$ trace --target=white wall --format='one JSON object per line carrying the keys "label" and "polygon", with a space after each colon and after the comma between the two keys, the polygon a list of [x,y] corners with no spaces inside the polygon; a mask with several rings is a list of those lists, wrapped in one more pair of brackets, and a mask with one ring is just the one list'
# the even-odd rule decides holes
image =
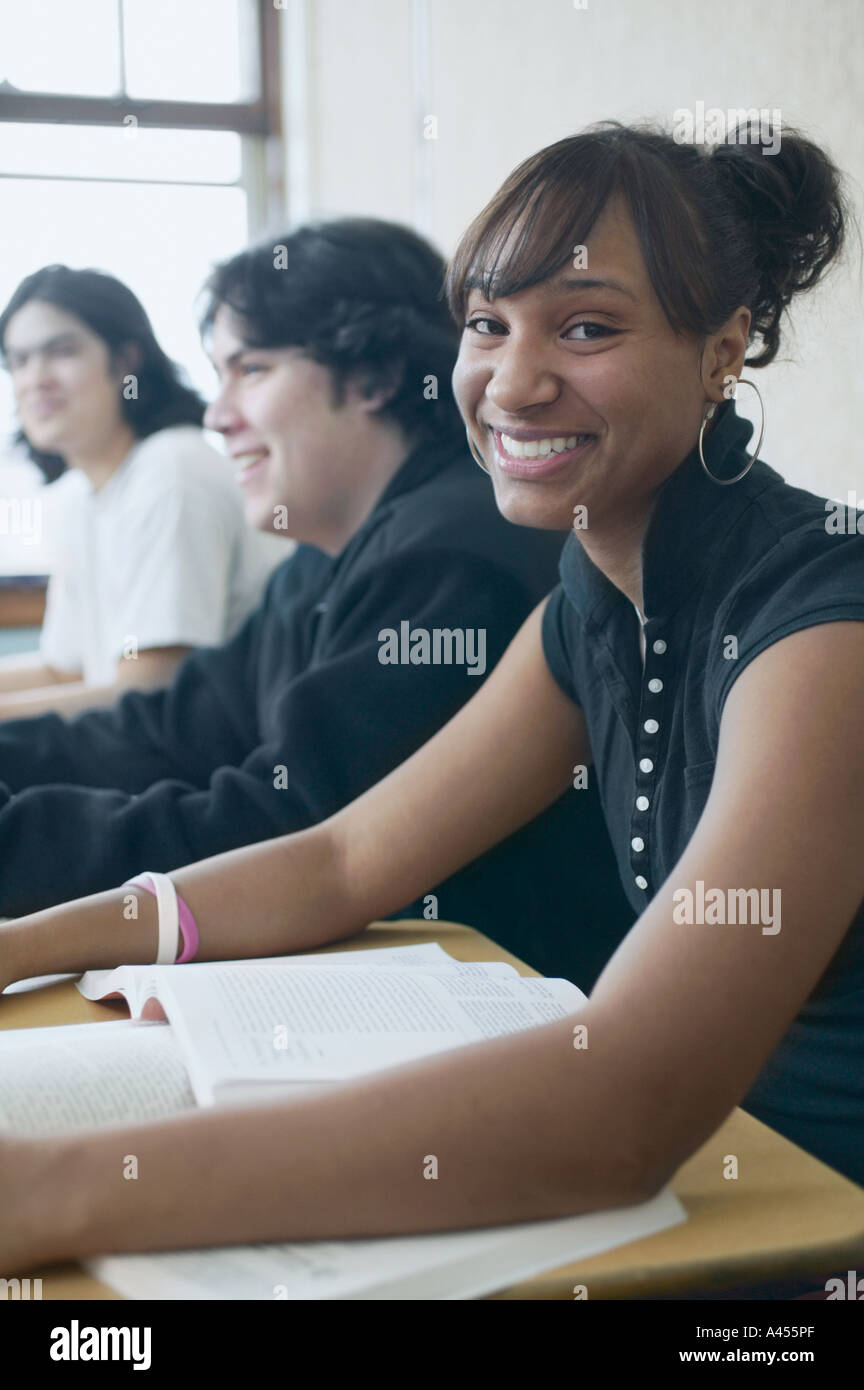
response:
{"label": "white wall", "polygon": [[[601,118],[669,120],[678,107],[780,107],[783,125],[799,125],[825,146],[848,176],[863,226],[864,138],[859,107],[864,69],[864,2],[851,0],[729,0],[716,10],[685,0],[589,0],[585,10],[568,0],[290,0],[283,16],[288,133],[286,182],[291,219],[366,212],[416,225],[449,254],[463,229],[515,164],[542,146]],[[859,248],[851,244],[846,265],[794,309],[781,361],[754,375],[766,402],[767,428],[762,455],[791,481],[828,496],[864,495],[861,433],[864,420],[864,305]],[[438,140],[423,140],[423,115],[437,116]],[[740,392],[740,409],[746,414],[753,392]]]}

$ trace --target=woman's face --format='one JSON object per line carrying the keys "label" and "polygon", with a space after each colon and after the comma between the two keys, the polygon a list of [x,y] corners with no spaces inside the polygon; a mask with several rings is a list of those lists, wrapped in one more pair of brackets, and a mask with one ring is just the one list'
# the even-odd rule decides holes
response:
{"label": "woman's face", "polygon": [[123,422],[121,399],[121,374],[111,370],[109,349],[103,340],[74,315],[46,302],[30,300],[10,318],[2,344],[21,424],[31,446],[43,452],[58,454],[71,459],[97,453]]}
{"label": "woman's face", "polygon": [[565,529],[573,523],[576,505],[588,509],[582,524],[592,531],[643,517],[655,491],[695,445],[707,398],[700,371],[702,341],[673,332],[654,292],[626,204],[612,198],[595,224],[578,270],[568,266],[545,282],[491,302],[472,289],[452,387],[460,410],[492,476],[499,511],[516,524]]}

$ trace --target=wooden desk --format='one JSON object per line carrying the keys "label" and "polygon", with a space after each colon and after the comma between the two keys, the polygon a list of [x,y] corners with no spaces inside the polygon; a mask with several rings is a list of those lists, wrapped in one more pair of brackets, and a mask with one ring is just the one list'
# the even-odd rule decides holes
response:
{"label": "wooden desk", "polygon": [[[864,1241],[864,1191],[738,1109],[717,1132],[679,1171],[671,1186],[689,1214],[686,1224],[516,1285],[494,1296],[497,1300],[573,1299],[573,1285],[585,1284],[590,1299],[622,1299],[681,1294],[692,1288],[726,1288],[824,1270],[831,1272],[859,1267]],[[354,945],[359,949],[437,940],[452,957],[463,960],[506,960],[525,976],[537,973],[472,929],[450,923],[417,921],[374,924]],[[124,1015],[117,1006],[85,1001],[69,980],[23,996],[5,996],[0,1007],[0,1029],[113,1019]],[[43,1275],[43,1297],[53,1299],[117,1299],[121,1297],[75,1266],[62,1266]],[[737,1155],[740,1175],[736,1181],[723,1179],[724,1155]],[[324,950],[347,950],[345,942]]]}
{"label": "wooden desk", "polygon": [[18,585],[14,584],[0,583],[0,628],[33,627],[40,627],[44,616],[46,596],[46,587],[45,583],[24,584]]}

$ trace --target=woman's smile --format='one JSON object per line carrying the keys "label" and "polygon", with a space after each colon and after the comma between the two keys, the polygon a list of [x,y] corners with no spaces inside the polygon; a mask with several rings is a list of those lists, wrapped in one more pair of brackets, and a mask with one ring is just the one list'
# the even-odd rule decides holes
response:
{"label": "woman's smile", "polygon": [[511,477],[532,479],[545,477],[563,471],[576,456],[584,452],[596,439],[594,434],[548,435],[537,436],[537,432],[531,431],[535,438],[521,439],[496,429],[491,428],[495,444],[496,461],[501,471]]}

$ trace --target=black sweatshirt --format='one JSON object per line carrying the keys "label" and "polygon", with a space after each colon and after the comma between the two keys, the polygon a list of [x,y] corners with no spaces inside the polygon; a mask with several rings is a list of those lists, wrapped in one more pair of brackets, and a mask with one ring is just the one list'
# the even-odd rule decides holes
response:
{"label": "black sweatshirt", "polygon": [[[497,511],[490,485],[463,450],[416,449],[388,486],[370,517],[336,558],[304,544],[273,574],[263,603],[228,644],[191,653],[181,665],[172,686],[160,692],[128,692],[113,709],[91,711],[67,721],[54,714],[0,724],[0,916],[22,914],[117,885],[141,870],[166,871],[236,847],[295,831],[324,819],[384,776],[431,736],[483,683],[467,664],[382,664],[383,630],[485,629],[485,674],[495,665],[522,620],[555,583],[562,536],[509,525]],[[438,915],[454,917],[468,907],[487,929],[507,895],[498,854],[490,860],[490,873],[462,875],[470,890],[444,897]],[[581,808],[556,819],[562,827],[588,814]],[[529,862],[545,877],[533,850]]]}

